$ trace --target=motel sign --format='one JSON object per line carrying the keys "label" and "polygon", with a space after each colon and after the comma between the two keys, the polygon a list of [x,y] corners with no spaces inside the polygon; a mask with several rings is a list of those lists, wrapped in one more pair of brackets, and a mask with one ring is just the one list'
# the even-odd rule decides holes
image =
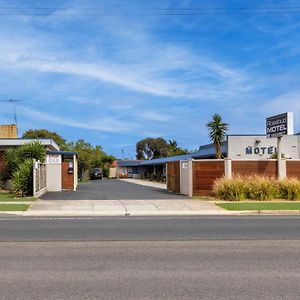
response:
{"label": "motel sign", "polygon": [[281,137],[285,135],[293,135],[293,115],[291,112],[287,112],[282,114],[270,117],[266,119],[266,136],[269,138],[273,138],[277,137],[277,138]]}

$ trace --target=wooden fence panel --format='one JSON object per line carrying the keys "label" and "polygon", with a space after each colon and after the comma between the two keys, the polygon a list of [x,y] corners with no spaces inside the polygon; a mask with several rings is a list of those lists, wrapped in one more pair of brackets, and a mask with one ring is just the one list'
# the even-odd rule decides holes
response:
{"label": "wooden fence panel", "polygon": [[298,178],[300,179],[300,161],[294,160],[286,160],[286,171],[287,177],[291,177]]}
{"label": "wooden fence panel", "polygon": [[173,162],[168,162],[167,165],[167,188],[168,190],[179,194],[180,192],[180,161],[177,161]]}
{"label": "wooden fence panel", "polygon": [[62,170],[62,189],[65,190],[73,190],[74,188],[74,175],[73,173],[69,174],[68,169],[69,171],[69,163],[67,162],[62,162],[61,166]]}
{"label": "wooden fence panel", "polygon": [[224,161],[210,160],[212,161],[193,161],[193,195],[212,195],[213,185],[216,179],[221,177],[224,176]]}
{"label": "wooden fence panel", "polygon": [[267,160],[269,161],[261,160],[262,161],[258,160],[253,161],[247,160],[233,160],[232,163],[232,175],[239,175],[243,176],[258,175],[270,177],[277,177],[277,162],[273,160]]}

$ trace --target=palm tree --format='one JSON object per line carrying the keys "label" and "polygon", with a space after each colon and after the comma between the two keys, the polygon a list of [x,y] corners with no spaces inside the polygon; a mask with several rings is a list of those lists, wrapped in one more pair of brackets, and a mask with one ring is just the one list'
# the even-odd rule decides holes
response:
{"label": "palm tree", "polygon": [[222,121],[222,117],[218,114],[214,114],[211,121],[206,124],[206,127],[207,125],[209,131],[210,139],[214,144],[216,153],[216,158],[219,159],[222,157],[221,146],[221,144],[225,141],[226,133],[229,127],[229,124],[225,123]]}

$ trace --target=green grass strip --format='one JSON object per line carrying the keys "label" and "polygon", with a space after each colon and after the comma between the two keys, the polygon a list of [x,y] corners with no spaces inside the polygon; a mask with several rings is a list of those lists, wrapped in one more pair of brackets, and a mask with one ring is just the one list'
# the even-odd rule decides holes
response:
{"label": "green grass strip", "polygon": [[0,204],[0,211],[26,211],[29,207],[31,205],[25,204]]}
{"label": "green grass strip", "polygon": [[15,198],[14,194],[8,193],[6,193],[0,192],[0,203],[3,202],[32,202],[37,200],[36,198],[30,197],[19,198]]}
{"label": "green grass strip", "polygon": [[243,211],[244,210],[300,210],[300,202],[235,202],[233,203],[219,203],[217,204],[218,206],[227,210]]}

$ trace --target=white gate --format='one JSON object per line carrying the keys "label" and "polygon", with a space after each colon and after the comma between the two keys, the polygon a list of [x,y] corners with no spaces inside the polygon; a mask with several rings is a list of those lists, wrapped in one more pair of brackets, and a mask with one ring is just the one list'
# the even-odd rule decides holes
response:
{"label": "white gate", "polygon": [[37,197],[41,196],[43,194],[47,191],[46,188],[46,164],[38,161],[34,161],[33,166],[33,195]]}

